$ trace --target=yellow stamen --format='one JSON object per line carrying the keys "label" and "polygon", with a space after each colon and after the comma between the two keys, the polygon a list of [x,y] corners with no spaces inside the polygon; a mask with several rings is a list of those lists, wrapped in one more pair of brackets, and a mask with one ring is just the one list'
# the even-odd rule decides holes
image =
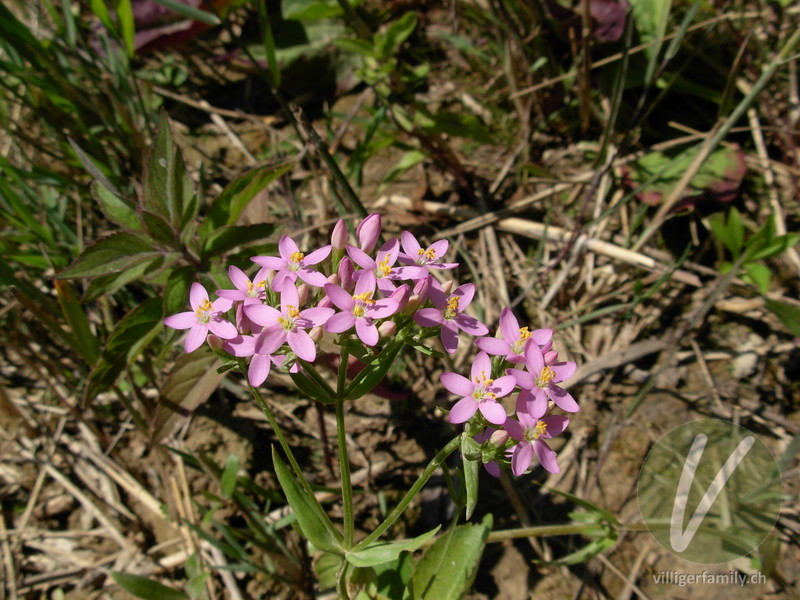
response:
{"label": "yellow stamen", "polygon": [[290,305],[286,305],[287,313],[288,314],[290,318],[294,319],[298,317],[300,313],[296,306]]}
{"label": "yellow stamen", "polygon": [[544,366],[538,380],[540,387],[545,385],[551,381],[556,378],[556,373],[548,366]]}
{"label": "yellow stamen", "polygon": [[388,255],[385,259],[378,264],[378,268],[380,271],[382,277],[386,277],[390,274],[392,269],[389,265],[389,260]]}
{"label": "yellow stamen", "polygon": [[304,256],[304,254],[298,251],[299,252],[295,252],[290,255],[290,261],[295,263],[299,263],[303,260]]}
{"label": "yellow stamen", "polygon": [[524,341],[530,338],[532,334],[531,333],[528,329],[528,327],[521,327],[519,331],[519,339]]}
{"label": "yellow stamen", "polygon": [[455,317],[458,311],[459,305],[459,298],[456,296],[451,296],[447,301],[446,308],[443,315],[445,319],[451,319]]}
{"label": "yellow stamen", "polygon": [[547,434],[547,425],[543,420],[539,420],[533,428],[526,429],[525,434],[525,439],[529,441],[536,441],[541,437]]}
{"label": "yellow stamen", "polygon": [[213,307],[212,303],[207,299],[202,301],[199,307],[197,308],[196,313],[198,316],[202,313],[212,311]]}
{"label": "yellow stamen", "polygon": [[352,296],[355,301],[370,305],[375,303],[375,300],[372,299],[372,292],[363,292],[365,293],[354,295]]}

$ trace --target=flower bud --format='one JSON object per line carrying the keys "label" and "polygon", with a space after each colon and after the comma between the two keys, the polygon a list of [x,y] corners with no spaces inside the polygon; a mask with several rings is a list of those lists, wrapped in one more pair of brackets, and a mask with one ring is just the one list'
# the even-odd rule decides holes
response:
{"label": "flower bud", "polygon": [[223,345],[224,343],[222,339],[216,335],[210,333],[207,337],[207,341],[212,350],[221,351],[223,350]]}
{"label": "flower bud", "polygon": [[413,291],[414,295],[418,296],[420,304],[423,304],[428,298],[431,282],[431,276],[429,275],[424,278],[417,281],[414,286]]}
{"label": "flower bud", "polygon": [[406,307],[408,303],[411,296],[411,291],[408,285],[403,285],[398,288],[391,294],[390,299],[396,300],[398,303],[398,308],[397,312],[403,311]]}
{"label": "flower bud", "polygon": [[331,245],[334,250],[342,250],[346,247],[348,239],[348,231],[344,220],[340,219],[334,227],[331,237]]}
{"label": "flower bud", "polygon": [[385,339],[391,337],[395,335],[397,331],[397,324],[393,321],[384,321],[378,328],[379,334],[381,339]]}
{"label": "flower bud", "polygon": [[307,285],[304,283],[299,285],[297,289],[298,296],[299,306],[302,306],[307,302],[309,290]]}
{"label": "flower bud", "polygon": [[381,234],[381,216],[377,213],[372,213],[360,222],[356,229],[356,233],[361,250],[368,253],[374,248]]}
{"label": "flower bud", "polygon": [[549,365],[553,364],[557,361],[558,357],[558,351],[549,351],[544,353],[543,352],[543,356],[545,365]]}
{"label": "flower bud", "polygon": [[499,429],[494,431],[491,435],[489,439],[490,444],[497,448],[502,448],[507,442],[509,438],[509,434],[505,429]]}
{"label": "flower bud", "polygon": [[442,284],[441,286],[443,291],[446,296],[449,296],[451,293],[455,284],[455,280],[449,280]]}
{"label": "flower bud", "polygon": [[420,296],[415,294],[410,296],[410,297],[403,312],[404,315],[409,316],[413,315],[417,310],[423,302],[420,301]]}
{"label": "flower bud", "polygon": [[339,285],[344,289],[349,291],[354,288],[354,267],[352,262],[346,255],[341,261],[338,270]]}
{"label": "flower bud", "polygon": [[320,341],[323,336],[324,332],[322,326],[315,326],[309,330],[309,335],[312,340],[316,343]]}

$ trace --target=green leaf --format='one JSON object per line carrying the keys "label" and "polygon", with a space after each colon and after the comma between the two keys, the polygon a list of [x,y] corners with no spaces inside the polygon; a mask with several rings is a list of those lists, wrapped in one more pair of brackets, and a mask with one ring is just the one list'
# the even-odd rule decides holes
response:
{"label": "green leaf", "polygon": [[158,216],[165,220],[178,230],[182,228],[185,208],[194,195],[194,186],[186,171],[184,162],[180,151],[174,143],[166,111],[162,109],[159,114],[159,128],[152,146],[145,162],[145,172],[142,193],[142,206],[143,210]]}
{"label": "green leaf", "polygon": [[119,321],[105,344],[99,362],[90,374],[85,392],[85,399],[90,400],[114,385],[125,370],[136,358],[143,349],[161,329],[161,301],[157,298],[150,298],[132,310]]}
{"label": "green leaf", "polygon": [[395,560],[398,558],[403,551],[412,552],[418,549],[436,534],[439,530],[441,526],[437,526],[436,528],[413,539],[399,542],[381,542],[375,543],[362,550],[356,551],[350,551],[345,554],[345,557],[348,562],[357,567],[371,567]]}
{"label": "green leaf", "polygon": [[289,2],[284,2],[282,8],[284,20],[307,21],[340,17],[343,13],[342,9],[337,0],[292,0]]}
{"label": "green leaf", "polygon": [[104,0],[90,0],[90,6],[93,12],[105,27],[111,31],[115,31],[114,24]]}
{"label": "green leaf", "polygon": [[759,289],[762,294],[766,294],[769,290],[771,279],[771,271],[767,266],[761,263],[749,262],[744,265],[744,270],[749,278]]}
{"label": "green leaf", "polygon": [[366,366],[353,380],[345,393],[345,399],[352,400],[361,398],[377,386],[391,367],[403,345],[402,341],[397,341],[389,344],[375,357]]}
{"label": "green leaf", "polygon": [[545,561],[535,560],[536,564],[541,564],[561,566],[566,566],[584,563],[590,559],[610,549],[615,545],[617,540],[613,530],[608,533],[613,534],[593,541],[576,551],[554,561]]}
{"label": "green leaf", "polygon": [[141,225],[134,206],[107,189],[107,187],[98,181],[94,181],[91,186],[92,195],[99,205],[103,213],[108,220],[124,229],[131,231],[141,231]]}
{"label": "green leaf", "polygon": [[160,247],[173,248],[178,248],[179,244],[178,233],[173,226],[160,216],[145,210],[140,210],[139,215],[150,240]]}
{"label": "green leaf", "polygon": [[228,499],[232,497],[236,486],[239,468],[239,460],[238,456],[234,454],[230,454],[227,458],[225,467],[220,478],[221,491],[222,497]]}
{"label": "green leaf", "polygon": [[85,249],[83,253],[70,265],[55,277],[61,279],[74,278],[95,277],[119,272],[162,255],[148,241],[137,235],[121,232],[99,239]]}
{"label": "green leaf", "polygon": [[215,232],[206,240],[203,251],[203,257],[206,258],[216,256],[242,245],[267,238],[273,234],[275,229],[274,225],[268,224],[253,224],[255,225],[231,226],[225,226]]}
{"label": "green leaf", "polygon": [[342,38],[338,38],[332,41],[336,47],[347,52],[371,58],[376,58],[373,45],[366,41],[361,39]]}
{"label": "green leaf", "polygon": [[300,391],[310,398],[324,404],[332,404],[336,401],[326,391],[311,378],[302,372],[296,373],[288,373]]}
{"label": "green leaf", "polygon": [[341,555],[328,552],[322,552],[320,556],[314,564],[314,569],[317,575],[319,587],[323,590],[334,588],[336,586],[338,578],[338,573],[344,561]]}
{"label": "green leaf", "polygon": [[265,3],[258,2],[258,13],[261,25],[264,51],[266,56],[269,69],[269,74],[272,87],[278,89],[281,84],[281,74],[276,55],[276,48],[272,30],[268,11]]}
{"label": "green leaf", "polygon": [[161,270],[168,267],[180,258],[179,254],[174,252],[149,258],[143,262],[118,273],[92,278],[82,300],[88,302],[107,294],[111,294],[122,287],[132,282],[150,278]]}
{"label": "green leaf", "polygon": [[230,183],[211,205],[208,215],[202,227],[201,238],[206,239],[223,226],[235,224],[244,209],[254,197],[271,183],[292,168],[292,162],[256,168]]}
{"label": "green leaf", "polygon": [[475,576],[485,543],[492,526],[492,515],[486,515],[480,524],[460,525],[439,538],[425,553],[415,566],[411,581],[413,600],[459,600],[470,588]]}
{"label": "green leaf", "polygon": [[386,60],[395,54],[399,49],[402,44],[413,32],[417,25],[417,18],[415,12],[407,12],[401,17],[389,25],[385,32],[375,35],[375,53],[379,59]]}
{"label": "green leaf", "polygon": [[155,2],[163,6],[188,19],[195,20],[213,26],[218,25],[221,21],[213,14],[177,0],[155,0]]}
{"label": "green leaf", "polygon": [[759,249],[753,250],[750,256],[750,260],[760,260],[781,254],[796,244],[800,239],[800,235],[792,233],[780,236],[774,237],[765,244]]}
{"label": "green leaf", "polygon": [[800,337],[800,308],[789,304],[768,298],[764,298],[768,309],[775,314],[790,334],[796,337]]}
{"label": "green leaf", "polygon": [[560,495],[570,500],[574,503],[597,515],[598,521],[604,521],[616,527],[619,527],[619,522],[615,515],[608,511],[571,493],[559,490],[554,488],[550,488],[549,491]]}
{"label": "green leaf", "polygon": [[427,158],[426,154],[419,150],[414,149],[405,152],[398,162],[386,176],[382,183],[383,185],[388,184],[407,171]]}
{"label": "green leaf", "polygon": [[481,462],[478,460],[470,459],[469,457],[476,454],[480,455],[480,445],[471,437],[464,433],[462,436],[461,450],[463,458],[463,467],[466,496],[466,512],[465,516],[466,520],[470,519],[477,504],[479,488],[479,473]]}
{"label": "green leaf", "polygon": [[186,584],[186,590],[190,598],[194,600],[207,597],[205,585],[210,573],[207,572],[191,577]]}
{"label": "green leaf", "polygon": [[72,285],[68,282],[55,279],[54,284],[58,300],[65,318],[78,345],[81,349],[80,355],[89,366],[94,365],[100,354],[100,350],[96,335],[91,330],[86,313],[76,297]]}
{"label": "green leaf", "polygon": [[162,386],[154,420],[151,441],[154,443],[169,435],[178,424],[179,419],[189,414],[209,398],[224,377],[224,374],[218,374],[214,366],[218,361],[217,355],[203,347],[191,353],[182,355],[178,358]]}
{"label": "green leaf", "polygon": [[410,583],[414,565],[414,560],[412,554],[408,553],[401,553],[398,559],[373,567],[377,577],[377,591],[384,596],[393,600],[408,600],[411,596]]}
{"label": "green leaf", "polygon": [[307,492],[303,486],[299,485],[292,474],[280,458],[273,446],[272,455],[276,475],[288,502],[291,507],[304,536],[312,545],[321,550],[341,554],[342,536],[335,528],[315,497]]}
{"label": "green leaf", "polygon": [[134,596],[148,600],[187,600],[188,596],[182,592],[168,587],[160,583],[141,576],[130,574],[126,574],[112,571],[111,574],[113,578],[121,587]]}
{"label": "green leaf", "polygon": [[134,19],[131,0],[117,0],[116,5],[116,11],[121,31],[121,34],[129,57],[133,56],[135,49],[135,30]]}
{"label": "green leaf", "polygon": [[455,137],[470,139],[482,144],[492,144],[493,140],[487,129],[476,115],[472,114],[454,113],[443,111],[433,115],[426,115],[431,121],[423,121],[422,127],[427,130],[435,133],[444,134]]}
{"label": "green leaf", "polygon": [[[78,158],[88,173],[92,175],[106,190],[117,197],[122,196],[107,177],[105,173],[92,157],[87,153],[72,139],[68,137],[67,140]],[[98,2],[102,5],[102,0]],[[102,9],[105,9],[104,4]]]}
{"label": "green leaf", "polygon": [[735,259],[739,257],[744,241],[744,226],[740,214],[736,208],[731,208],[725,220],[721,214],[716,214],[709,218],[712,233],[723,243]]}
{"label": "green leaf", "polygon": [[189,292],[192,284],[197,278],[197,268],[189,266],[183,266],[173,270],[170,274],[163,292],[163,315],[170,315],[189,310]]}

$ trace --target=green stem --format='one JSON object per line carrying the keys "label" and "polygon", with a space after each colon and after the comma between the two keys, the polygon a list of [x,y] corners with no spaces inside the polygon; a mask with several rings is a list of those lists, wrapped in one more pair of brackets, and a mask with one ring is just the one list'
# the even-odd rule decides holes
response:
{"label": "green stem", "polygon": [[535,537],[547,536],[570,535],[579,534],[591,529],[596,529],[598,524],[568,523],[570,524],[551,525],[524,527],[515,529],[494,531],[490,533],[487,539],[487,543],[495,543],[511,539]]}
{"label": "green stem", "polygon": [[354,527],[353,496],[344,414],[345,391],[347,387],[347,370],[349,353],[345,346],[346,338],[342,342],[338,374],[336,399],[335,403],[336,415],[338,448],[344,517],[344,540],[345,548],[349,548],[353,545]]}
{"label": "green stem", "polygon": [[331,399],[334,399],[338,396],[327,382],[319,373],[312,364],[298,358],[298,361],[305,372],[307,372],[316,383],[321,386]]}
{"label": "green stem", "polygon": [[257,401],[268,420],[294,472],[303,487],[307,493],[313,496],[314,492],[311,488],[294,456],[290,446],[287,441],[275,418],[274,414],[258,390],[254,387],[248,384],[249,391]]}
{"label": "green stem", "polygon": [[441,449],[429,463],[423,472],[394,509],[390,513],[383,522],[374,531],[353,548],[357,551],[365,548],[389,529],[394,522],[399,518],[411,502],[435,471],[444,461],[450,454],[460,447],[461,441],[461,434],[459,434],[448,443],[445,447]]}

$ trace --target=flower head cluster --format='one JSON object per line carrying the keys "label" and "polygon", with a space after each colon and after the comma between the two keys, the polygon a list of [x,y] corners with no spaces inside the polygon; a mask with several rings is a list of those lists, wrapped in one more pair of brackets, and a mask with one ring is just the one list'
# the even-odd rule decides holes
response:
{"label": "flower head cluster", "polygon": [[[553,413],[554,408],[573,413],[579,409],[571,395],[560,384],[574,373],[575,363],[557,361],[559,356],[552,348],[552,330],[522,328],[509,308],[502,309],[496,337],[486,337],[490,330],[471,313],[476,289],[473,284],[440,283],[437,277],[459,265],[444,260],[450,246],[443,239],[424,247],[411,232],[403,231],[400,237],[382,241],[381,216],[373,213],[359,223],[351,244],[344,220],[336,224],[328,246],[307,249],[285,234],[278,242],[278,256],[253,256],[254,277],[231,265],[228,271],[232,287],[218,290],[213,301],[201,283],[192,284],[190,298],[191,310],[164,318],[165,326],[188,331],[184,346],[187,352],[196,351],[208,339],[213,349],[247,363],[248,380],[253,387],[265,383],[273,367],[293,373],[311,369],[323,351],[320,343],[323,338],[340,345],[361,343],[364,355],[374,355],[383,343],[406,343],[417,346],[428,337],[438,336],[446,353],[456,353],[460,338],[475,336],[478,353],[471,366],[469,378],[457,373],[444,373],[440,379],[446,389],[459,397],[449,414],[450,423],[463,424],[481,445],[483,462],[492,475],[508,464],[514,474],[523,474],[531,465],[534,455],[547,471],[558,472],[557,460],[545,441],[565,430],[569,419]],[[505,405],[516,391],[516,409],[511,417]]]}

